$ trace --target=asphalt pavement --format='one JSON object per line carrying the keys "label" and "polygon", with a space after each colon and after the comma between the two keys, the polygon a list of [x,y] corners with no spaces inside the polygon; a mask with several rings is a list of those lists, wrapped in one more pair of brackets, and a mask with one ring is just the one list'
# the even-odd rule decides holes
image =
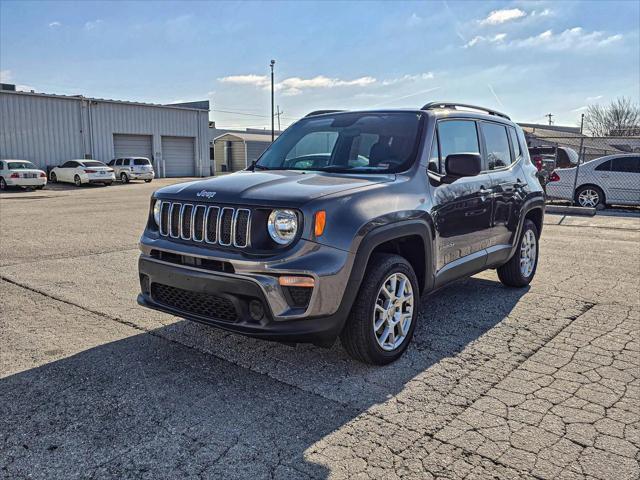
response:
{"label": "asphalt pavement", "polygon": [[292,347],[226,333],[137,306],[137,243],[147,217],[151,191],[172,180],[157,181],[100,187],[55,186],[43,191],[0,194],[0,478],[208,478],[241,479],[371,478],[638,479],[640,475],[640,216],[633,212],[622,214],[600,212],[594,217],[546,216],[537,275],[529,289],[506,289],[491,270],[424,298],[413,344],[400,361],[382,368],[363,365],[350,359],[338,344],[329,350],[307,345]]}

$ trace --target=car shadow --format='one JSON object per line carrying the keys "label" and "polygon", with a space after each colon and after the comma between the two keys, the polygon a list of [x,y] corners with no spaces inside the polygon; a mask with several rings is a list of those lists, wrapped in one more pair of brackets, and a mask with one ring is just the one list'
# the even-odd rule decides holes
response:
{"label": "car shadow", "polygon": [[473,278],[451,286],[424,300],[412,347],[400,361],[384,367],[371,367],[351,360],[338,345],[330,350],[309,346],[292,347],[237,336],[184,321],[85,350],[69,357],[0,379],[0,474],[9,478],[69,478],[74,477],[119,478],[277,478],[329,477],[329,468],[308,458],[307,451],[366,411],[380,405],[402,392],[406,385],[454,357],[506,319],[528,289],[506,289],[495,281]]}

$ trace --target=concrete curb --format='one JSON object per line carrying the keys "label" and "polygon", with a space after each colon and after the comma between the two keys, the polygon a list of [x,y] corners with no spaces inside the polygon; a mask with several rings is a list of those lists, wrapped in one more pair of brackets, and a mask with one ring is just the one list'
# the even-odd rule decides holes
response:
{"label": "concrete curb", "polygon": [[545,213],[556,214],[576,215],[587,216],[595,216],[596,212],[596,208],[582,207],[571,206],[551,205],[545,205]]}

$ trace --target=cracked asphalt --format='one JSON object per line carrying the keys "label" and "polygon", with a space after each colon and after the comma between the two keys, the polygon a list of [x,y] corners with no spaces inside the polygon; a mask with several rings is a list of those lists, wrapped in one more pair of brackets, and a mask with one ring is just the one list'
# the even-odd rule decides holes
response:
{"label": "cracked asphalt", "polygon": [[146,218],[150,192],[168,179],[150,183],[76,189],[58,186],[41,192],[17,192],[0,195],[0,478],[149,478],[302,479],[311,478],[520,479],[639,479],[640,471],[640,214],[601,214],[592,218],[547,216],[541,242],[541,258],[536,277],[529,289],[504,289],[490,270],[424,298],[413,344],[401,360],[383,368],[363,365],[351,360],[338,345],[328,350],[305,345],[290,347],[229,334],[136,306],[138,240]]}

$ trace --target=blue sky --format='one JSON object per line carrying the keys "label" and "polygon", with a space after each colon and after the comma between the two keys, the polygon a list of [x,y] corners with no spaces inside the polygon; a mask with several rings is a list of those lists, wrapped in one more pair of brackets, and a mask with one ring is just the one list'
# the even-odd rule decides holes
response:
{"label": "blue sky", "polygon": [[0,1],[0,66],[2,80],[36,91],[158,103],[207,99],[212,102],[211,118],[221,127],[260,127],[269,125],[268,61],[276,59],[276,102],[283,111],[283,127],[314,108],[418,107],[430,100],[452,100],[489,106],[505,111],[518,121],[543,122],[545,113],[554,113],[557,123],[575,125],[587,104],[607,102],[620,95],[640,101],[640,1],[544,2],[501,1],[365,2],[58,2]]}

